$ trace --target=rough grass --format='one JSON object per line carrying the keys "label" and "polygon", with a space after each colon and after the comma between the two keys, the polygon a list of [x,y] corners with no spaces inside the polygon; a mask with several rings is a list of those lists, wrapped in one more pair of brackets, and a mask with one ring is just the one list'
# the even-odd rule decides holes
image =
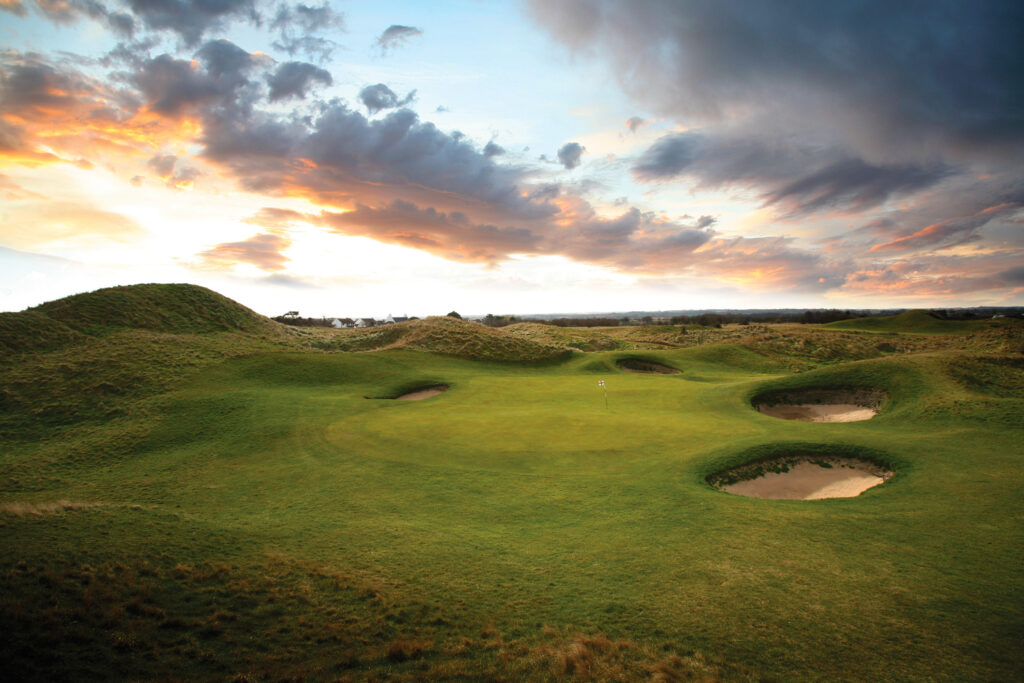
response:
{"label": "rough grass", "polygon": [[432,317],[380,327],[337,331],[331,336],[323,338],[318,346],[327,350],[354,351],[372,351],[404,349],[430,352],[470,359],[525,363],[551,362],[565,359],[570,354],[567,350],[541,342],[525,339],[473,322],[447,317]]}
{"label": "rough grass", "polygon": [[[0,657],[14,680],[738,680],[1021,680],[1019,645],[1024,634],[1024,501],[1020,449],[1024,420],[1019,356],[1008,349],[1021,329],[1008,321],[966,334],[877,336],[788,325],[708,332],[706,344],[644,351],[643,357],[682,370],[672,377],[626,373],[614,364],[635,350],[570,355],[558,362],[514,363],[489,350],[516,350],[488,334],[466,343],[483,361],[456,356],[462,326],[444,325],[414,341],[446,352],[419,352],[395,337],[386,351],[326,353],[334,331],[211,331],[193,335],[135,328],[85,334],[83,342],[7,358],[0,368],[4,401],[0,415],[0,628]],[[782,447],[877,456],[897,472],[890,482],[857,498],[807,502],[746,499],[713,490],[706,476]],[[767,418],[751,408],[750,398],[766,392],[837,386],[881,389],[889,396],[877,418],[860,424],[794,423]],[[428,402],[368,401],[409,387],[444,383],[451,389]],[[597,379],[607,383],[607,408]]]}

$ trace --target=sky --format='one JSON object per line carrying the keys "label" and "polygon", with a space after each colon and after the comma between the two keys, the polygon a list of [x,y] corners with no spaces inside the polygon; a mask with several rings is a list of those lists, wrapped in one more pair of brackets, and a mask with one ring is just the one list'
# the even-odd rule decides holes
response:
{"label": "sky", "polygon": [[450,2],[223,0],[0,0],[0,310],[13,311],[99,287],[149,282],[190,282],[212,288],[266,315],[298,310],[303,316],[468,315],[722,308],[913,308],[1024,304],[1024,3],[1004,1],[720,0],[459,0]]}

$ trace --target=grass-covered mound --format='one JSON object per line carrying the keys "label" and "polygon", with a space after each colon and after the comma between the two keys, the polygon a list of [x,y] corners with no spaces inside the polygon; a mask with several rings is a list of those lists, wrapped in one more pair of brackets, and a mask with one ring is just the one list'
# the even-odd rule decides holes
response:
{"label": "grass-covered mound", "polygon": [[891,316],[859,318],[828,323],[820,327],[829,329],[872,332],[877,333],[920,334],[967,334],[989,323],[985,321],[951,321],[938,318],[927,311],[913,310]]}
{"label": "grass-covered mound", "polygon": [[[474,360],[449,353],[475,328],[440,323],[437,353],[397,347],[361,353],[323,351],[348,333],[283,331],[178,333],[124,328],[61,349],[22,353],[0,365],[3,406],[0,442],[0,624],[0,656],[9,678],[21,680],[380,680],[943,680],[1021,680],[1019,644],[1024,627],[1024,532],[1020,444],[1024,436],[1024,399],[1014,393],[1018,370],[1000,335],[898,335],[884,338],[902,350],[843,360],[843,343],[877,343],[878,337],[794,326],[761,326],[751,338],[645,352],[574,353],[554,363]],[[723,495],[706,477],[780,451],[878,456],[897,473],[884,486],[856,498],[804,503]],[[876,388],[890,397],[877,420],[843,425],[769,421],[749,408],[758,393],[816,387]],[[616,370],[615,360],[632,354],[686,370],[663,380]],[[452,387],[442,398],[414,403],[365,400],[442,382]],[[498,338],[478,337],[481,350],[504,349]],[[818,357],[816,343],[840,340]]]}
{"label": "grass-covered mound", "polygon": [[72,296],[15,313],[0,313],[0,399],[0,434],[17,433],[16,424],[37,430],[53,430],[90,419],[111,419],[142,408],[131,402],[160,393],[198,369],[227,358],[285,346],[299,348],[302,339],[292,331],[211,290],[194,285],[150,284],[108,288]]}
{"label": "grass-covered mound", "polygon": [[548,362],[566,359],[570,352],[565,349],[518,337],[474,322],[448,317],[431,317],[386,326],[362,329],[343,330],[322,344],[325,349],[347,351],[373,351],[403,349],[431,352],[470,359],[528,363]]}

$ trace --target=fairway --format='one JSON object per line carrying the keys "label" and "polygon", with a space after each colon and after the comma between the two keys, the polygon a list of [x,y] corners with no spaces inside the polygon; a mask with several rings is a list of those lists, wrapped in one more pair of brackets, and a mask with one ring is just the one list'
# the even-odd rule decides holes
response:
{"label": "fairway", "polygon": [[[108,400],[108,415],[45,428],[46,413],[31,414],[16,401],[32,389],[24,378],[101,346],[23,355],[6,367],[2,495],[4,659],[18,680],[155,678],[276,680],[280,678],[547,679],[846,680],[1009,680],[1021,677],[1024,556],[1021,367],[1018,355],[936,350],[829,364],[794,375],[784,361],[739,343],[642,352],[642,361],[680,370],[675,374],[629,372],[618,363],[636,351],[578,353],[526,364],[402,349],[350,353],[304,348],[273,327],[249,349],[217,358],[137,396]],[[733,466],[793,451],[876,458],[893,468],[892,478],[856,497],[806,501],[747,498],[715,489],[707,476]],[[874,419],[848,423],[788,421],[757,412],[750,400],[763,392],[839,388],[886,393]],[[448,390],[418,401],[378,400],[441,384]],[[143,344],[122,331],[94,344]],[[979,369],[994,364],[1002,383],[988,384]]]}

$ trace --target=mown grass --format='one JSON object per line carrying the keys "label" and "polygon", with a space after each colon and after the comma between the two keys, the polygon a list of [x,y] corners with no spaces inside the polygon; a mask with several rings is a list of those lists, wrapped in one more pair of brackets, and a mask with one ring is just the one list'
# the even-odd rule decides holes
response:
{"label": "mown grass", "polygon": [[[1018,653],[1024,629],[1024,493],[1019,447],[1024,411],[1017,356],[963,350],[966,337],[935,338],[923,352],[887,353],[855,362],[814,360],[814,350],[796,355],[804,337],[769,329],[772,344],[736,343],[643,353],[644,358],[682,370],[679,375],[643,375],[617,370],[616,361],[637,356],[634,350],[580,354],[540,363],[509,363],[499,342],[473,350],[497,349],[493,359],[405,350],[328,354],[303,346],[321,337],[241,335],[237,332],[173,335],[139,330],[118,332],[80,346],[22,357],[4,369],[26,403],[6,404],[0,463],[0,530],[7,550],[0,559],[0,621],[9,635],[0,645],[7,672],[21,680],[507,679],[519,680],[1016,680],[1024,675]],[[857,498],[804,502],[748,499],[716,491],[705,481],[708,474],[784,446],[874,455],[897,472],[891,480]],[[879,388],[889,396],[877,418],[860,424],[794,423],[756,413],[749,400],[764,391],[838,386]],[[73,393],[89,394],[114,371],[142,386],[110,399],[116,413],[94,411]],[[367,400],[438,382],[451,387],[441,395],[418,403]],[[106,366],[103,355],[135,344],[146,350],[136,364],[127,356]],[[66,421],[31,411],[32,397],[63,406]],[[74,364],[77,372],[45,379],[59,363]],[[26,393],[33,372],[42,384],[37,395]]]}

